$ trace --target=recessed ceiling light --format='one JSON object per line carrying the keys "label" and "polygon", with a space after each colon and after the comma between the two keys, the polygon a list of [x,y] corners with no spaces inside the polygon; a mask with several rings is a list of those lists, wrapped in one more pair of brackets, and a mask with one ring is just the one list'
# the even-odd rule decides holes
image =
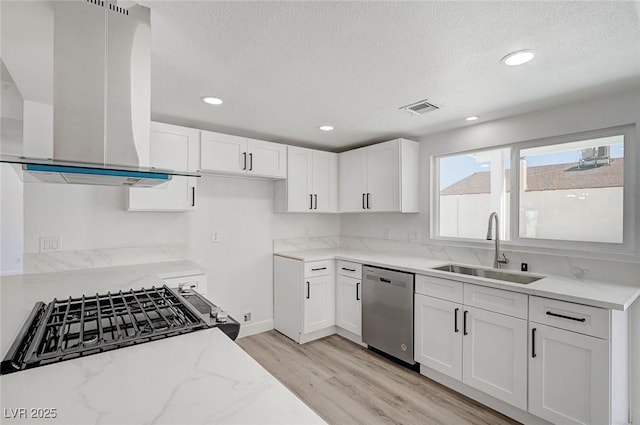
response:
{"label": "recessed ceiling light", "polygon": [[321,125],[317,127],[322,131],[330,131],[334,130],[334,127],[329,125]]}
{"label": "recessed ceiling light", "polygon": [[478,116],[468,116],[470,117],[466,117],[465,120],[470,121],[474,121],[478,119]]}
{"label": "recessed ceiling light", "polygon": [[514,66],[521,65],[528,62],[533,59],[534,55],[533,51],[529,50],[521,50],[519,51],[513,52],[507,55],[501,59],[502,63],[509,66]]}
{"label": "recessed ceiling light", "polygon": [[219,98],[206,96],[201,98],[202,101],[208,104],[215,105],[219,105],[223,103],[224,102],[220,99]]}

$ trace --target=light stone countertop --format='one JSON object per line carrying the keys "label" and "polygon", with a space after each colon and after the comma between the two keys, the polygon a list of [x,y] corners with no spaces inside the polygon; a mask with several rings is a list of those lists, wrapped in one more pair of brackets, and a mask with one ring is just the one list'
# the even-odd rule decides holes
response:
{"label": "light stone countertop", "polygon": [[[73,424],[140,424],[144,423],[193,424],[322,424],[323,420],[218,329],[209,329],[0,376],[0,424],[50,423]],[[1,277],[0,285],[0,353],[4,356],[37,301],[49,302],[55,297],[61,299],[77,296],[162,285],[160,278],[203,273],[202,267],[188,261],[158,263]],[[56,408],[56,419],[10,419],[11,409],[26,408],[29,417],[29,408]]]}
{"label": "light stone countertop", "polygon": [[307,262],[333,259],[349,261],[419,274],[460,281],[534,295],[599,307],[618,310],[626,310],[640,295],[640,286],[625,285],[613,282],[600,282],[566,277],[547,275],[540,273],[530,273],[536,276],[545,276],[544,278],[529,284],[522,284],[464,275],[435,270],[432,268],[452,263],[451,261],[436,260],[423,257],[389,254],[378,252],[353,250],[337,248],[320,249],[279,252],[273,254]]}
{"label": "light stone countertop", "polygon": [[[26,408],[27,419],[3,417],[0,421],[3,425],[16,424],[119,424],[325,424],[323,420],[223,333],[214,328],[165,339],[5,375],[0,377],[1,403],[5,417],[10,409]],[[57,417],[53,419],[30,418],[31,408],[55,408]]]}

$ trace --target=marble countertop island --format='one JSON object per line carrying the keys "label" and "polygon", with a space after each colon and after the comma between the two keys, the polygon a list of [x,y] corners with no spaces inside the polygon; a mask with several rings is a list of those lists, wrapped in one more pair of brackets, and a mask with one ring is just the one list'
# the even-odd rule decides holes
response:
{"label": "marble countertop island", "polygon": [[[316,261],[332,259],[343,260],[415,273],[487,286],[578,303],[616,310],[626,310],[640,295],[640,286],[625,285],[613,282],[602,282],[535,273],[531,274],[543,278],[529,284],[522,284],[446,272],[432,269],[436,267],[455,262],[432,259],[425,257],[338,248],[328,248],[279,252],[275,255],[306,261]],[[478,267],[473,264],[469,267]]]}
{"label": "marble countertop island", "polygon": [[[0,424],[7,424],[171,424],[320,424],[324,421],[263,368],[220,330],[213,328],[0,376]],[[37,300],[49,303],[53,298],[64,299],[68,297],[162,285],[161,278],[205,272],[199,265],[186,261],[171,262],[2,277],[0,284],[0,351],[3,358]]]}

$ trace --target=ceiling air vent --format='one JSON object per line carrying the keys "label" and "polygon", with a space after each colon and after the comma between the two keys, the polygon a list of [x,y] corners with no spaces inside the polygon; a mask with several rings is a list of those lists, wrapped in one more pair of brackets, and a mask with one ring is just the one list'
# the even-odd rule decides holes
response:
{"label": "ceiling air vent", "polygon": [[400,110],[404,110],[416,115],[421,115],[433,111],[440,109],[441,107],[429,102],[425,99],[418,102],[407,105],[399,108]]}

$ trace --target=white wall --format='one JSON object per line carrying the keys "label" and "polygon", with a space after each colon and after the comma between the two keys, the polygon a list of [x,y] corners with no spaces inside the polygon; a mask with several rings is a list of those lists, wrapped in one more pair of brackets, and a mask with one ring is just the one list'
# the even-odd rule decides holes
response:
{"label": "white wall", "polygon": [[24,249],[23,232],[23,184],[16,173],[10,165],[2,163],[0,169],[0,275],[21,273],[23,265],[23,253]]}
{"label": "white wall", "polygon": [[[273,214],[273,181],[263,180],[205,176],[198,180],[197,207],[195,211],[178,213],[128,212],[124,210],[126,189],[117,187],[43,184],[25,184],[24,203],[25,253],[38,253],[40,236],[60,236],[63,251],[140,247],[163,245],[187,245],[187,259],[208,268],[208,296],[229,311],[231,315],[241,320],[244,312],[251,312],[254,329],[272,328],[272,239],[338,235],[340,230],[340,216],[335,214]],[[212,231],[218,232],[219,242],[211,242]]]}

